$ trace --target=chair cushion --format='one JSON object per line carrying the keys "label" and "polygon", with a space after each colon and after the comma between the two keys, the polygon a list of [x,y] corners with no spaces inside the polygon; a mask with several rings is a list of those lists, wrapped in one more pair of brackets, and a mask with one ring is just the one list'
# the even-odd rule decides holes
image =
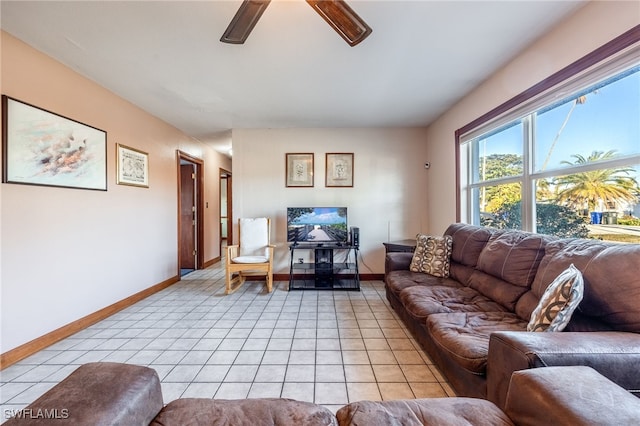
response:
{"label": "chair cushion", "polygon": [[240,234],[240,256],[268,256],[268,251],[267,247],[269,244],[269,228],[267,218],[242,218],[239,220]]}
{"label": "chair cushion", "polygon": [[264,256],[239,256],[232,259],[233,264],[234,263],[251,264],[260,263],[264,263],[268,262],[268,258]]}

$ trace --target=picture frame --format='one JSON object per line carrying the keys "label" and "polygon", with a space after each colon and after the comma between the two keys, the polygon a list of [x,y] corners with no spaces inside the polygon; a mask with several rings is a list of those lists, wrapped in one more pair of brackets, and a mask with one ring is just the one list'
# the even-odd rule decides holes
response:
{"label": "picture frame", "polygon": [[314,153],[286,153],[286,187],[314,187]]}
{"label": "picture frame", "polygon": [[326,160],[325,165],[326,169],[325,178],[325,187],[353,187],[354,165],[354,153],[326,153]]}
{"label": "picture frame", "polygon": [[3,164],[2,182],[20,184],[107,191],[107,132],[94,127],[16,99],[2,95],[2,110],[3,130],[2,134]]}
{"label": "picture frame", "polygon": [[126,185],[149,188],[149,164],[148,153],[143,151],[120,144],[116,144],[116,156],[117,160],[116,183],[120,185]]}

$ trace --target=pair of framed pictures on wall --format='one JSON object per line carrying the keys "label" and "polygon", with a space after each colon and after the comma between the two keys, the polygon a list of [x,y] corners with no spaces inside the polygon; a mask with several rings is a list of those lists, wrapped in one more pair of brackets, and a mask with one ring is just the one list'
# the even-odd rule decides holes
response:
{"label": "pair of framed pictures on wall", "polygon": [[[354,153],[325,153],[325,187],[353,187],[354,163]],[[314,153],[286,153],[286,187],[314,187]]]}
{"label": "pair of framed pictures on wall", "polygon": [[[100,129],[3,95],[2,104],[3,133],[2,137],[3,159],[3,167],[2,182],[11,183],[107,191],[107,133]],[[149,162],[148,153],[116,143],[117,170],[116,175],[116,184],[149,188]]]}

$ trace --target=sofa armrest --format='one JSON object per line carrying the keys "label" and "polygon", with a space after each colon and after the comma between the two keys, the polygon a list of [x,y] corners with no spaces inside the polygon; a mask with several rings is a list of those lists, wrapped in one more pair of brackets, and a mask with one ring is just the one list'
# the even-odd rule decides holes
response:
{"label": "sofa armrest", "polygon": [[504,410],[509,382],[513,372],[526,369],[551,366],[562,366],[583,365],[592,367],[603,375],[627,390],[640,395],[640,377],[637,373],[637,365],[640,365],[640,334],[624,332],[523,332],[506,331],[492,333],[490,337],[487,368],[487,398]]}
{"label": "sofa armrest", "polygon": [[570,367],[552,367],[526,370],[515,372],[511,379],[506,401],[505,412],[514,423],[518,425],[581,425],[628,425],[640,423],[640,400],[590,367],[582,366],[572,366]]}
{"label": "sofa armrest", "polygon": [[161,387],[158,375],[155,370],[144,366],[105,362],[83,364],[67,377],[5,423],[6,426],[19,425],[36,425],[51,424],[53,418],[58,419],[54,423],[74,425],[148,425],[163,408],[163,401]]}
{"label": "sofa armrest", "polygon": [[385,259],[385,275],[392,271],[397,270],[409,270],[410,265],[413,257],[413,253],[405,252],[392,252],[386,254]]}

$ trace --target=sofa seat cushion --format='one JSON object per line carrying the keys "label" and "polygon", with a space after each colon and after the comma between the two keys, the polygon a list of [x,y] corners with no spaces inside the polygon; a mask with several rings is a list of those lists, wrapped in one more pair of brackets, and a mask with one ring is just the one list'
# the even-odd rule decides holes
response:
{"label": "sofa seat cushion", "polygon": [[399,297],[399,294],[403,289],[414,286],[438,286],[461,287],[461,284],[451,278],[446,278],[436,277],[428,274],[416,272],[412,272],[408,270],[397,270],[389,272],[385,278],[385,282],[388,289],[397,296]]}
{"label": "sofa seat cushion", "polygon": [[426,327],[433,340],[449,357],[463,368],[472,373],[482,375],[486,374],[486,369],[490,334],[496,331],[526,331],[528,322],[520,318],[516,314],[508,312],[459,312],[457,313],[444,313],[430,315],[426,320]]}
{"label": "sofa seat cushion", "polygon": [[408,400],[374,401],[361,401],[352,403],[339,409],[336,414],[340,426],[387,426],[392,425],[413,426],[432,425],[436,426],[447,425],[453,426],[460,425],[496,426],[501,425],[514,425],[509,418],[491,402],[481,399],[459,397],[457,398],[435,398]]}
{"label": "sofa seat cushion", "polygon": [[151,424],[151,426],[198,426],[202,425],[223,426],[249,425],[254,426],[297,425],[337,425],[335,417],[327,408],[315,404],[287,399],[272,398],[228,400],[220,400],[201,398],[183,398],[173,401],[165,406]]}
{"label": "sofa seat cushion", "polygon": [[462,312],[490,312],[494,311],[501,312],[507,311],[504,307],[481,294],[476,290],[466,287],[426,286],[414,286],[403,289],[400,293],[399,297],[408,313],[415,319],[423,323],[429,315],[437,313]]}

